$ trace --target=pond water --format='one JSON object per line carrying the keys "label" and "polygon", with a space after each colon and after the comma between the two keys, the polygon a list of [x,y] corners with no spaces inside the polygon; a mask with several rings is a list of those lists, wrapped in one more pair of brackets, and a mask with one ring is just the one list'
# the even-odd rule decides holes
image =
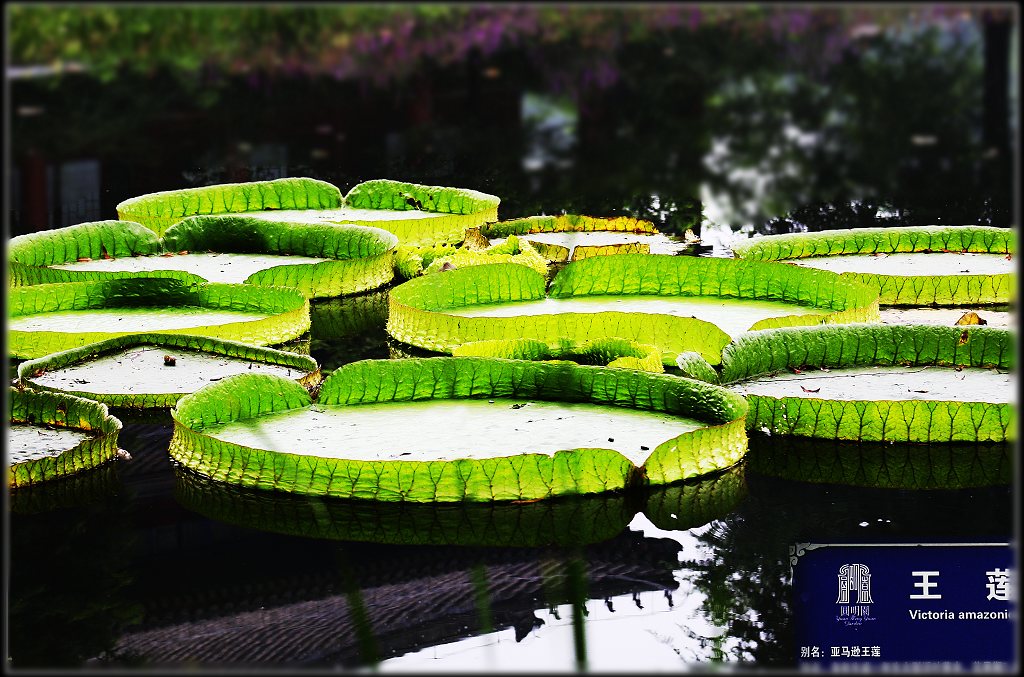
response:
{"label": "pond water", "polygon": [[[60,61],[41,45],[48,35],[77,47],[62,78],[9,69],[11,171],[5,176],[10,236],[115,216],[116,203],[145,193],[227,182],[307,176],[348,188],[377,177],[470,188],[501,196],[500,219],[559,213],[646,218],[667,235],[693,230],[703,241],[685,252],[728,256],[730,243],[760,233],[921,224],[1012,225],[1014,151],[1009,121],[1016,119],[1016,74],[992,59],[1011,50],[1008,24],[955,7],[938,27],[892,30],[865,5],[855,20],[810,7],[758,8],[753,23],[715,24],[720,13],[692,6],[585,7],[592,19],[530,5],[479,7],[461,13],[433,5],[441,23],[415,27],[400,17],[351,41],[355,61],[335,60],[346,35],[304,39],[316,20],[298,27],[284,6],[230,34],[253,48],[207,68],[190,50],[207,46],[169,18],[154,24],[167,41],[123,39],[152,29],[113,31],[66,36],[47,24],[23,37],[24,20],[10,22],[15,44],[35,49],[29,66]],[[935,448],[907,445],[865,446],[753,437],[745,463],[706,481],[585,499],[495,507],[372,505],[232,490],[177,469],[168,456],[170,416],[141,418],[114,411],[124,423],[119,442],[132,458],[81,476],[16,492],[10,496],[7,620],[9,666],[16,668],[260,668],[381,671],[672,671],[742,667],[793,669],[801,651],[790,549],[801,543],[1002,543],[1015,539],[1014,446]],[[358,359],[425,353],[389,342],[385,332],[386,296],[379,294],[313,304],[310,351],[327,372]],[[130,52],[83,66],[104,46]],[[294,44],[311,52],[277,58]]]}

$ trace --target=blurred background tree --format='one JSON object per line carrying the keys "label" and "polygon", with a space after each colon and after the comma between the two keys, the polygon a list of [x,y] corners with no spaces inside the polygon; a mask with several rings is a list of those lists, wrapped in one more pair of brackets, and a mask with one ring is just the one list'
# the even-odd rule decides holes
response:
{"label": "blurred background tree", "polygon": [[[638,5],[218,5],[10,4],[7,9],[15,168],[19,168],[17,226],[32,229],[61,223],[59,187],[42,196],[41,176],[71,157],[99,157],[105,179],[97,209],[106,218],[113,203],[141,192],[284,173],[317,176],[346,187],[360,179],[386,176],[487,189],[503,197],[502,218],[561,211],[639,215],[674,233],[713,220],[763,231],[922,222],[1011,224],[1012,217],[1013,49],[1017,15],[1013,5]],[[267,146],[285,146],[279,166],[258,155]]]}

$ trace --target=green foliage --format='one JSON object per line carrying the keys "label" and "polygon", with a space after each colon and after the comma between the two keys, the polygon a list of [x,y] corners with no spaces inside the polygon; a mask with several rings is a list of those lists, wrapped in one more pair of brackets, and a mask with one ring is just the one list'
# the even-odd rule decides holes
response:
{"label": "green foliage", "polygon": [[[783,329],[742,335],[723,351],[721,383],[735,383],[793,368],[847,368],[869,366],[903,366],[975,367],[1013,369],[1016,339],[1011,331],[984,327],[946,327],[940,326],[863,324],[850,326]],[[750,406],[746,427],[776,434],[851,440],[917,442],[979,442],[1013,440],[1016,435],[1016,413],[1012,404],[932,400],[831,400],[822,398],[747,396]]]}
{"label": "green foliage", "polygon": [[152,229],[160,236],[169,227],[188,216],[270,210],[299,209],[326,209],[339,207],[342,202],[340,190],[327,182],[306,178],[283,178],[267,181],[216,185],[153,193],[128,199],[117,205],[118,219],[138,222]]}
{"label": "green foliage", "polygon": [[[129,275],[122,278],[35,285],[10,289],[8,293],[8,318],[14,318],[50,312],[107,308],[123,308],[128,312],[134,308],[195,307],[253,312],[269,315],[263,319],[155,332],[162,334],[194,334],[237,341],[260,346],[278,344],[296,338],[310,328],[309,301],[297,290],[278,287],[261,287],[249,285],[206,283],[195,275],[180,273],[166,278],[143,275]],[[133,333],[124,331],[80,332],[48,331],[31,332],[8,329],[8,355],[17,358],[33,358]]]}
{"label": "green foliage", "polygon": [[708,427],[667,440],[653,449],[642,470],[612,449],[574,449],[548,454],[525,454],[501,458],[424,461],[360,461],[273,452],[229,444],[203,432],[216,423],[250,418],[267,413],[309,406],[313,402],[304,388],[286,379],[246,374],[227,378],[181,399],[172,414],[176,422],[170,455],[186,466],[218,481],[300,493],[390,501],[450,502],[536,499],[611,491],[635,484],[663,484],[733,466],[747,450],[743,422],[745,400],[719,387],[695,381],[631,370],[481,358],[429,358],[401,360],[367,360],[342,366],[324,381],[318,395],[318,406],[343,406],[380,402],[483,397],[526,397],[635,407],[692,417],[708,423]]}
{"label": "green foliage", "polygon": [[[21,384],[37,390],[57,391],[33,381],[43,372],[58,370],[141,345],[200,352],[243,359],[255,363],[279,365],[294,368],[298,373],[298,382],[309,387],[319,381],[320,373],[317,361],[308,356],[238,342],[188,334],[130,334],[47,355],[21,363],[18,368],[18,379]],[[130,409],[152,409],[172,407],[186,392],[167,392],[97,393],[74,391],[76,396],[101,402],[109,406]]]}
{"label": "green foliage", "polygon": [[8,468],[8,486],[12,489],[78,473],[101,465],[114,459],[118,452],[118,434],[121,429],[121,421],[109,415],[105,405],[86,399],[72,396],[64,393],[42,392],[10,388],[8,392],[10,414],[8,423],[42,425],[80,430],[90,433],[89,438],[58,454],[10,464]]}
{"label": "green foliage", "polygon": [[[732,247],[734,255],[742,259],[762,261],[781,261],[810,257],[862,254],[948,251],[1013,255],[1016,249],[1016,235],[1014,230],[984,226],[922,226],[918,227],[868,228],[770,236]],[[881,305],[925,305],[1002,304],[1011,301],[1017,284],[1014,274],[989,275],[923,275],[915,276],[846,272],[842,276],[879,290]]]}

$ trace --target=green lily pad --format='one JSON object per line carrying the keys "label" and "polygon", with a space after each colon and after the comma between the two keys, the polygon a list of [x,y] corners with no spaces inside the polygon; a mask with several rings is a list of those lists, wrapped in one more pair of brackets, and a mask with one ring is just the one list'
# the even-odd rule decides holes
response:
{"label": "green lily pad", "polygon": [[399,246],[396,256],[396,269],[403,278],[410,279],[423,274],[434,274],[468,266],[501,263],[512,263],[529,267],[543,275],[547,274],[548,261],[530,243],[512,236],[500,244],[492,245],[482,250],[472,250],[447,244],[434,245],[426,247]]}
{"label": "green lily pad", "polygon": [[10,407],[7,453],[8,463],[8,485],[12,489],[71,475],[99,466],[118,457],[118,434],[121,429],[121,422],[109,414],[105,405],[89,400],[61,393],[41,392],[10,388],[8,392]]}
{"label": "green lily pad", "polygon": [[382,286],[393,278],[393,254],[398,238],[381,229],[353,226],[296,224],[242,216],[220,215],[188,217],[167,229],[161,239],[143,225],[122,221],[93,222],[16,237],[10,241],[9,257],[12,281],[17,285],[124,277],[126,273],[167,276],[167,271],[184,271],[211,282],[295,287],[309,297],[329,297],[357,293]]}
{"label": "green lily pad", "polygon": [[750,471],[763,475],[804,482],[893,489],[922,490],[953,490],[977,487],[1009,485],[1014,479],[1013,446],[1009,444],[976,444],[956,443],[915,445],[905,444],[896,445],[788,438],[758,438],[748,455],[746,466]]}
{"label": "green lily pad", "polygon": [[[611,491],[634,485],[663,484],[720,470],[738,462],[746,451],[743,399],[721,388],[692,380],[632,370],[481,358],[430,358],[403,360],[367,360],[342,366],[323,382],[315,404],[307,391],[290,380],[248,374],[228,378],[181,399],[172,414],[176,424],[170,454],[185,466],[220,481],[299,493],[390,501],[437,502],[527,500]],[[396,442],[401,431],[408,441]]]}
{"label": "green lily pad", "polygon": [[661,362],[661,352],[655,346],[617,338],[600,338],[577,345],[567,340],[555,350],[550,349],[546,343],[531,339],[513,339],[470,342],[455,347],[452,352],[453,356],[471,356],[534,360],[566,360],[582,364],[638,369],[658,373],[665,371]]}
{"label": "green lily pad", "polygon": [[479,547],[535,547],[585,545],[604,541],[619,535],[641,510],[660,528],[682,530],[697,527],[728,514],[747,493],[742,463],[722,472],[705,477],[637,491],[563,497],[545,501],[469,503],[424,503],[371,501],[299,495],[248,488],[215,481],[185,469],[176,472],[175,497],[184,507],[222,522],[267,531],[310,538],[406,545],[449,545]]}
{"label": "green lily pad", "polygon": [[13,358],[33,358],[125,335],[138,333],[191,334],[237,341],[261,346],[279,344],[301,336],[310,327],[309,302],[298,290],[277,287],[208,283],[193,275],[178,272],[176,277],[131,276],[123,278],[34,285],[10,289],[8,293],[8,352]]}
{"label": "green lily pad", "polygon": [[116,208],[119,220],[140,223],[160,235],[171,226],[187,217],[197,215],[226,214],[268,210],[300,210],[337,208],[343,204],[339,188],[326,182],[308,178],[284,178],[267,181],[227,184],[152,193],[132,198],[119,203]]}
{"label": "green lily pad", "polygon": [[1015,340],[1011,331],[975,326],[968,327],[912,326],[865,324],[833,327],[782,329],[742,336],[724,350],[721,379],[731,389],[746,396],[750,405],[747,428],[772,434],[847,440],[907,442],[982,442],[1012,440],[1016,435],[1013,375]]}
{"label": "green lily pad", "polygon": [[390,294],[388,332],[397,340],[424,349],[448,353],[456,346],[473,341],[524,338],[542,341],[555,350],[561,340],[582,341],[600,337],[617,337],[659,346],[663,364],[672,365],[679,353],[695,351],[711,364],[718,364],[731,334],[782,326],[878,320],[877,294],[865,286],[845,280],[832,273],[766,263],[681,256],[641,255],[598,256],[569,264],[557,273],[547,294],[545,278],[529,268],[499,264],[449,271],[436,279],[418,278],[395,287]]}
{"label": "green lily pad", "polygon": [[113,407],[132,409],[170,408],[184,395],[234,374],[247,373],[269,374],[292,379],[307,387],[313,387],[320,379],[319,367],[313,358],[288,352],[206,337],[187,335],[136,334],[114,338],[23,362],[18,369],[20,383],[34,389],[65,392],[101,402]]}
{"label": "green lily pad", "polygon": [[660,233],[650,221],[627,217],[616,217],[606,218],[567,214],[554,216],[536,216],[495,223],[484,227],[481,231],[496,244],[504,242],[504,238],[518,236],[527,241],[547,260],[557,262],[583,259],[591,256],[634,253],[639,254],[677,254],[689,245],[684,242],[678,242]]}
{"label": "green lily pad", "polygon": [[494,196],[468,189],[432,186],[380,179],[360,183],[352,188],[341,203],[327,207],[315,208],[296,207],[282,211],[267,211],[257,208],[245,213],[255,218],[313,224],[346,224],[377,227],[393,233],[404,245],[421,246],[443,243],[458,243],[464,239],[466,229],[476,227],[497,219],[497,209],[500,199]]}
{"label": "green lily pad", "polygon": [[1015,250],[1016,238],[1014,230],[984,226],[921,226],[896,228],[870,228],[769,236],[733,247],[734,255],[742,259],[765,261],[783,261],[833,271],[878,290],[882,305],[926,305],[1005,304],[1013,299],[1016,287],[1015,267],[1011,260]]}

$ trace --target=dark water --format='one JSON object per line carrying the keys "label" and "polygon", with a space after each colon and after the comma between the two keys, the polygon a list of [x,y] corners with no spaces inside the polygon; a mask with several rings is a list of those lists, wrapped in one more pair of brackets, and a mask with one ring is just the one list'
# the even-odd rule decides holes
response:
{"label": "dark water", "polygon": [[[250,665],[432,670],[679,670],[699,664],[791,668],[798,654],[791,601],[790,546],[809,542],[1003,542],[1015,537],[1012,448],[951,449],[784,443],[754,437],[744,465],[712,478],[646,492],[518,506],[379,506],[231,490],[174,468],[167,455],[170,418],[139,420],[125,414],[121,443],[133,461],[11,496],[7,651],[12,667],[161,666],[196,669]],[[402,78],[224,77],[196,92],[168,71],[101,82],[87,74],[11,82],[11,159],[8,219],[10,235],[110,217],[122,199],[151,191],[281,176],[312,176],[341,186],[382,177],[479,189],[501,196],[501,218],[556,212],[640,216],[668,232],[718,228],[764,232],[892,224],[1012,222],[1010,119],[1006,94],[991,86],[993,35],[977,21],[930,31],[846,41],[823,61],[764,42],[731,40],[722,30],[662,31],[626,47],[598,49],[560,42],[479,50],[446,65],[419,65]],[[315,304],[308,351],[329,370],[357,359],[399,357],[409,349],[387,343],[385,292]],[[767,179],[759,189],[741,173],[754,167]],[[879,456],[892,472],[879,480]]]}

